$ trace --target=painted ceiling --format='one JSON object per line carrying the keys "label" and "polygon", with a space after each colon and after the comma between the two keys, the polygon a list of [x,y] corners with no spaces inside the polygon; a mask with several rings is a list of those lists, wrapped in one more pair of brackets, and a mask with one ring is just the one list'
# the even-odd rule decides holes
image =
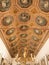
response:
{"label": "painted ceiling", "polygon": [[31,53],[33,57],[35,55],[36,56],[38,52],[44,44],[45,39],[47,35],[49,32],[49,0],[0,0],[0,29],[1,33],[0,34],[2,35],[0,35],[4,42],[12,57],[15,57],[17,53],[18,54],[20,55],[18,56],[23,58],[24,51],[25,53],[26,51],[26,57],[28,57],[26,58],[31,57]]}

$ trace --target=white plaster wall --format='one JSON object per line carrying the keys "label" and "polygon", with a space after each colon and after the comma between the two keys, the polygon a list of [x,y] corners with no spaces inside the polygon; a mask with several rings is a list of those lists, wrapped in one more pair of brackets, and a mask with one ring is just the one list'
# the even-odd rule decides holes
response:
{"label": "white plaster wall", "polygon": [[0,37],[0,54],[1,54],[4,59],[5,57],[8,61],[12,62],[10,61],[12,60],[10,55],[6,47]]}
{"label": "white plaster wall", "polygon": [[36,61],[38,59],[39,62],[44,56],[49,54],[49,39],[48,39],[45,44],[41,49],[37,55],[36,57]]}

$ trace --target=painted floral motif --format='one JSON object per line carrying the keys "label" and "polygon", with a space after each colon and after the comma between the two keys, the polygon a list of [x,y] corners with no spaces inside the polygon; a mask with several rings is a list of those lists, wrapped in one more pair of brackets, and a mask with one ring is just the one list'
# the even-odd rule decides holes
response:
{"label": "painted floral motif", "polygon": [[9,10],[9,9],[11,5],[11,1],[9,0],[0,0],[0,10],[1,12],[5,12],[5,11]]}
{"label": "painted floral motif", "polygon": [[29,7],[32,3],[32,0],[18,0],[18,3],[20,7],[25,8]]}
{"label": "painted floral motif", "polygon": [[41,26],[45,26],[47,24],[47,20],[43,17],[41,16],[37,16],[36,19],[36,23]]}
{"label": "painted floral motif", "polygon": [[39,0],[39,6],[41,10],[45,12],[49,12],[49,0]]}

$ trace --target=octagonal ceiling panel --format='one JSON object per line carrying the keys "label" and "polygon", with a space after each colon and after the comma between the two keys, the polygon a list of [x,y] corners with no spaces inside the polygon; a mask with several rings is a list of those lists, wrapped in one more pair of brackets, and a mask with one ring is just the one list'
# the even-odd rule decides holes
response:
{"label": "octagonal ceiling panel", "polygon": [[17,53],[18,55],[19,53],[19,56],[23,58],[23,54],[25,50],[26,51],[27,57],[31,57],[31,53],[33,56],[36,55],[40,46],[42,47],[43,43],[42,43],[47,35],[49,30],[49,9],[48,11],[49,5],[49,0],[44,0],[46,1],[42,0],[41,1],[37,0],[36,1],[34,0],[9,0],[11,1],[7,0],[0,0],[0,25],[1,35],[2,33],[1,37],[4,41],[6,46],[7,46],[8,49],[12,57],[15,57]]}

